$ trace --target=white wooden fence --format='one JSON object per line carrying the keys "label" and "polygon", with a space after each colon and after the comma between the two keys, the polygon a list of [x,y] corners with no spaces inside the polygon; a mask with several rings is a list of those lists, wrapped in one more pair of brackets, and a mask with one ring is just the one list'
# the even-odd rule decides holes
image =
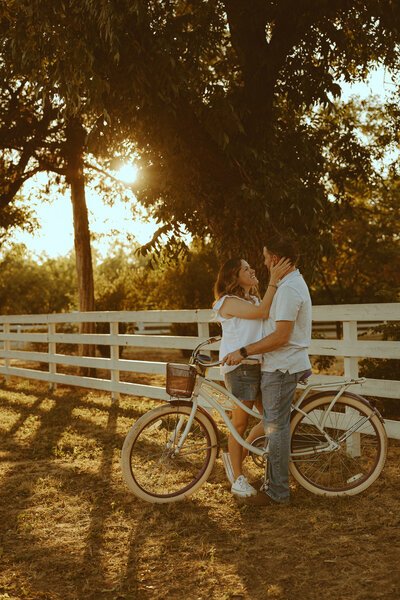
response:
{"label": "white wooden fence", "polygon": [[[120,381],[120,373],[131,373],[165,374],[166,362],[120,359],[119,347],[192,350],[200,341],[209,338],[209,325],[213,318],[212,310],[182,310],[171,311],[100,312],[33,315],[0,316],[0,372],[8,381],[11,376],[48,381],[51,385],[62,384],[109,391],[115,399],[119,393],[162,399],[168,399],[163,387]],[[387,304],[313,306],[313,324],[318,330],[318,323],[343,322],[343,339],[312,339],[310,354],[344,357],[344,377],[358,378],[359,359],[366,358],[400,359],[400,342],[368,339],[359,336],[358,325],[364,322],[400,321],[400,304]],[[352,391],[367,396],[400,399],[400,381],[392,380],[368,379],[364,384],[352,386]],[[75,351],[61,353],[57,351],[60,344],[65,345],[92,344],[110,347],[110,358],[77,356]],[[152,324],[161,332],[170,323],[197,323],[197,336],[162,335],[151,333]],[[110,378],[104,379],[57,372],[58,364],[107,370]],[[76,332],[79,322],[94,322],[100,324],[108,324],[109,333],[99,334],[80,334]],[[386,420],[386,427],[389,436],[400,439],[400,422]],[[336,381],[343,377],[315,374],[309,380],[314,383]],[[210,370],[210,377],[217,380],[221,378],[218,367]],[[120,323],[124,323],[128,330],[136,333],[119,333]],[[46,344],[46,351],[37,351],[34,347],[35,343]],[[208,349],[218,350],[217,343]]]}

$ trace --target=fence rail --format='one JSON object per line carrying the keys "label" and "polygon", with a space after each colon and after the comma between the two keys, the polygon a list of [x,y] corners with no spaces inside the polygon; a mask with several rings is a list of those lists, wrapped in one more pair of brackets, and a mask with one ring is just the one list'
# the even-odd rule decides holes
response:
{"label": "fence rail", "polygon": [[[199,310],[103,312],[0,316],[0,373],[8,380],[13,376],[46,381],[53,385],[62,384],[109,391],[115,399],[121,393],[167,400],[165,388],[121,380],[121,373],[145,373],[165,376],[166,363],[162,361],[127,360],[120,357],[120,349],[129,347],[180,350],[192,350],[196,345],[210,336],[209,326],[213,319],[213,310]],[[329,339],[312,339],[309,355],[344,357],[344,376],[313,374],[310,382],[315,383],[324,382],[328,383],[359,375],[359,361],[364,358],[400,359],[400,342],[365,339],[364,335],[370,324],[376,325],[385,321],[400,321],[400,304],[313,306],[313,330],[320,331],[324,328],[329,332]],[[351,389],[366,396],[400,399],[400,380],[367,379],[364,384],[355,386]],[[76,356],[75,345],[91,344],[110,347],[110,358],[82,356]],[[105,370],[109,375],[108,379],[57,372],[59,365]],[[81,334],[74,332],[83,321],[109,325],[109,333]],[[171,325],[178,324],[197,324],[197,335],[171,335]],[[387,420],[386,425],[389,436],[400,439],[400,422]],[[341,325],[342,339],[332,339],[332,333],[338,321]],[[209,373],[212,379],[221,380],[219,369],[212,368]],[[124,324],[124,333],[119,333],[120,324]],[[214,344],[209,350],[217,350],[220,345]],[[35,348],[39,344],[48,351]]]}

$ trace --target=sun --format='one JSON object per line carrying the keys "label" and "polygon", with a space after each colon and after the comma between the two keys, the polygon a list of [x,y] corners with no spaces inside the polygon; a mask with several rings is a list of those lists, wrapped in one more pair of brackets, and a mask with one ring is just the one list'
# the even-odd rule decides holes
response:
{"label": "sun", "polygon": [[118,179],[125,183],[129,184],[134,183],[137,177],[138,171],[137,167],[131,164],[125,164],[121,166],[121,167],[118,171]]}

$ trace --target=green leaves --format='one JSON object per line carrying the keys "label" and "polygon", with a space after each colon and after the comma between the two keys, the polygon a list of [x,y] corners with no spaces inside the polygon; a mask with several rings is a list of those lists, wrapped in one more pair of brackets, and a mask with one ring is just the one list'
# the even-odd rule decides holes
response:
{"label": "green leaves", "polygon": [[[297,234],[313,261],[318,256],[314,240],[322,236],[325,245],[334,220],[336,204],[351,203],[362,187],[375,176],[373,162],[380,154],[355,136],[356,108],[338,109],[334,103],[340,94],[339,79],[362,80],[378,60],[397,69],[400,19],[390,2],[347,3],[337,0],[314,3],[289,0],[282,3],[206,1],[82,0],[7,2],[0,10],[3,52],[20,77],[24,76],[38,95],[58,104],[59,119],[79,114],[89,129],[86,147],[106,161],[134,150],[145,167],[136,189],[137,199],[160,221],[161,230],[146,249],[160,251],[165,241],[163,225],[168,224],[170,240],[182,238],[179,228],[196,236],[211,236],[224,254],[261,244],[266,231],[275,227]],[[380,150],[389,138],[383,127],[380,136]],[[373,113],[364,127],[365,131],[373,127]]]}

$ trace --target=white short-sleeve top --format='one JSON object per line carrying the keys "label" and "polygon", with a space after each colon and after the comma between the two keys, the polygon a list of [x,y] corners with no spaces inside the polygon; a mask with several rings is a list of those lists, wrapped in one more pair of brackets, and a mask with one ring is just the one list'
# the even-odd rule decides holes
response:
{"label": "white short-sleeve top", "polygon": [[299,271],[295,270],[284,277],[277,285],[277,291],[273,299],[268,319],[264,321],[264,338],[275,331],[277,321],[294,321],[294,326],[289,341],[285,344],[273,351],[267,352],[263,356],[262,370],[270,372],[277,370],[292,373],[310,369],[311,365],[308,354],[308,349],[311,339],[312,307],[311,300],[308,288]]}
{"label": "white short-sleeve top", "polygon": [[[263,319],[246,319],[237,317],[225,318],[221,316],[219,312],[226,298],[231,297],[237,298],[242,301],[257,305],[261,304],[256,297],[253,297],[254,303],[239,297],[231,295],[225,295],[216,302],[213,307],[215,314],[215,320],[221,323],[222,331],[222,339],[220,344],[219,355],[220,361],[229,353],[249,344],[260,340],[263,336]],[[225,373],[233,370],[240,365],[229,366],[225,365],[221,367],[221,373]],[[262,358],[261,354],[249,355],[249,357],[256,358],[261,362]]]}

